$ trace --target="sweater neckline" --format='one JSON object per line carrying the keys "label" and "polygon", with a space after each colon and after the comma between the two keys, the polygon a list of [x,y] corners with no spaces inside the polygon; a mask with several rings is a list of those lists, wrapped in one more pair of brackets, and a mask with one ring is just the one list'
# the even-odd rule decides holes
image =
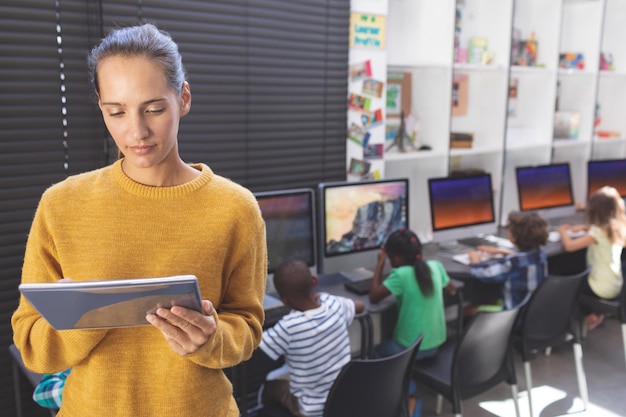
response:
{"label": "sweater neckline", "polygon": [[136,182],[127,176],[122,169],[122,161],[121,159],[114,162],[112,166],[114,177],[121,187],[126,191],[134,195],[147,198],[160,199],[176,198],[193,192],[203,187],[209,183],[214,175],[211,169],[204,163],[188,164],[201,173],[191,181],[180,185],[162,187],[150,186]]}

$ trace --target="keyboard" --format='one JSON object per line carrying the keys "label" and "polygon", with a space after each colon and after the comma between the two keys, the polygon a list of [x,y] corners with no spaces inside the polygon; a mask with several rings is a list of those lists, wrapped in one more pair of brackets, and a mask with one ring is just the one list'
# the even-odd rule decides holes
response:
{"label": "keyboard", "polygon": [[462,245],[473,247],[474,248],[481,245],[486,246],[491,246],[504,248],[513,250],[514,246],[511,241],[506,238],[501,237],[488,234],[489,235],[471,237],[457,240]]}
{"label": "keyboard", "polygon": [[369,293],[369,289],[373,278],[360,279],[362,280],[350,281],[343,284],[347,290],[359,295],[364,295]]}
{"label": "keyboard", "polygon": [[[453,260],[464,265],[470,265],[470,260],[469,255],[468,253],[464,253],[462,254],[457,254],[452,256]],[[480,261],[482,262],[493,258],[495,256],[485,253],[483,253]]]}
{"label": "keyboard", "polygon": [[462,244],[463,245],[475,248],[475,247],[483,245],[488,246],[497,246],[497,243],[491,240],[484,237],[478,236],[473,236],[475,237],[470,237],[466,238],[458,239],[458,243]]}

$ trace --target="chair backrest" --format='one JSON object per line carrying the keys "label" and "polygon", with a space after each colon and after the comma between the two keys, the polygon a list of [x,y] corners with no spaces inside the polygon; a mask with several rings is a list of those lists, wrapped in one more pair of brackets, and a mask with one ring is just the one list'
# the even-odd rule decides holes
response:
{"label": "chair backrest", "polygon": [[619,298],[619,306],[618,317],[621,323],[626,323],[626,285],[623,281],[621,292]]}
{"label": "chair backrest", "polygon": [[512,365],[512,356],[510,348],[511,333],[520,309],[524,306],[528,298],[513,309],[494,312],[480,312],[468,323],[454,354],[452,369],[452,383],[456,388],[462,399],[472,397],[501,382],[515,383],[515,371]]}
{"label": "chair backrest", "polygon": [[580,286],[589,274],[590,267],[579,273],[565,276],[551,275],[544,279],[533,293],[520,315],[519,322],[519,331],[522,341],[522,354],[525,360],[533,349],[540,349],[562,343],[568,333],[573,333],[577,341],[580,341],[579,325],[571,325],[576,318],[574,310],[577,304]]}
{"label": "chair backrest", "polygon": [[330,390],[324,409],[324,417],[344,417],[348,416],[371,417],[408,417],[408,386],[416,355],[424,335],[420,335],[413,345],[398,354],[388,357],[376,359],[352,359],[340,372]]}

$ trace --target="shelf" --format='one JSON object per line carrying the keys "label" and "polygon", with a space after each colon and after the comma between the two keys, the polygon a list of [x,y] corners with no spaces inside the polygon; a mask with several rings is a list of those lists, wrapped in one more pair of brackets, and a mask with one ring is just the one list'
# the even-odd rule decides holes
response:
{"label": "shelf", "polygon": [[394,151],[385,152],[385,161],[397,161],[402,160],[423,159],[427,159],[439,157],[444,159],[447,155],[447,152],[442,151],[430,150],[431,151],[425,150],[427,151],[408,151],[403,153]]}
{"label": "shelf", "polygon": [[470,64],[464,64],[454,63],[454,71],[468,72],[472,71],[481,72],[495,72],[504,71],[506,67],[499,65],[492,65]]}
{"label": "shelf", "polygon": [[561,76],[578,76],[582,77],[587,76],[594,76],[599,72],[587,69],[569,69],[559,68],[558,73]]}
{"label": "shelf", "polygon": [[413,70],[422,68],[431,69],[447,69],[451,66],[433,62],[408,62],[403,64],[390,62],[388,65],[388,72],[392,72],[399,71],[408,72]]}
{"label": "shelf", "polygon": [[626,142],[626,138],[623,137],[619,138],[599,138],[595,137],[593,141],[594,145],[607,146],[622,144],[622,143]]}
{"label": "shelf", "polygon": [[612,78],[626,78],[626,72],[622,71],[615,71],[602,70],[600,71],[600,75],[601,77]]}
{"label": "shelf", "polygon": [[450,149],[450,156],[460,156],[477,155],[493,153],[502,153],[503,150],[502,147],[482,147],[478,148],[465,149],[461,148]]}
{"label": "shelf", "polygon": [[506,151],[516,151],[533,149],[550,148],[552,144],[550,143],[532,143],[528,144],[520,143],[514,143],[510,144],[506,144]]}
{"label": "shelf", "polygon": [[554,72],[554,71],[546,67],[534,66],[511,66],[511,71],[517,73],[532,73],[537,74],[546,73],[550,73]]}
{"label": "shelf", "polygon": [[588,146],[590,142],[586,141],[571,139],[555,139],[551,145],[555,148],[570,148]]}

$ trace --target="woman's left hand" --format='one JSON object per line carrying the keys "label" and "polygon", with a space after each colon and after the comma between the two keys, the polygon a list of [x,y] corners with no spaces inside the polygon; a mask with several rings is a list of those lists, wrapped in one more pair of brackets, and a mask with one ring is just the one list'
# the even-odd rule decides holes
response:
{"label": "woman's left hand", "polygon": [[216,312],[211,302],[203,299],[202,304],[204,314],[194,310],[179,306],[174,306],[170,308],[158,308],[155,314],[148,314],[146,317],[147,321],[160,330],[174,351],[180,355],[183,356],[193,353],[206,343],[215,332],[217,326],[215,316]]}

